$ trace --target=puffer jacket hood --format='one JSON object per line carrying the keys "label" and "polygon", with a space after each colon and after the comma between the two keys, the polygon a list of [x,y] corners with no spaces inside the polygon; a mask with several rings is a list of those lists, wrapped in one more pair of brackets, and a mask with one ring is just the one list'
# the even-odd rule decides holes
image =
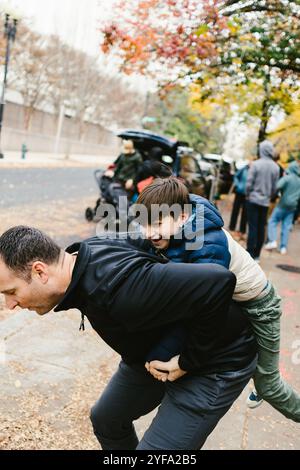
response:
{"label": "puffer jacket hood", "polygon": [[190,194],[190,202],[192,206],[192,214],[183,226],[179,237],[176,235],[170,239],[170,245],[166,252],[167,257],[174,262],[213,263],[220,264],[228,269],[231,257],[226,236],[222,229],[225,224],[217,208],[206,199],[201,196]]}
{"label": "puffer jacket hood", "polygon": [[259,146],[259,152],[260,158],[269,158],[273,159],[274,155],[274,147],[271,141],[266,140],[262,142],[261,142]]}
{"label": "puffer jacket hood", "polygon": [[203,205],[205,214],[204,223],[204,230],[205,232],[216,229],[220,229],[224,226],[224,222],[221,216],[216,207],[203,197],[195,195],[190,195],[190,201],[193,207],[192,214],[184,226],[184,233],[188,235],[196,232],[193,230],[195,219],[203,217]]}
{"label": "puffer jacket hood", "polygon": [[290,163],[287,170],[287,174],[297,174],[295,175],[300,176],[300,164],[296,161],[294,161]]}

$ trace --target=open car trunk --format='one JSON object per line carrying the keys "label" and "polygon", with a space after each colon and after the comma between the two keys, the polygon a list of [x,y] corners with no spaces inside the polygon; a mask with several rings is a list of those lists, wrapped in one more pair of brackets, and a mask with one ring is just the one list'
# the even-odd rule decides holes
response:
{"label": "open car trunk", "polygon": [[[116,135],[124,140],[132,140],[136,149],[140,152],[144,160],[153,159],[160,161],[165,164],[174,167],[177,158],[177,154],[178,142],[174,140],[168,138],[148,131],[142,130],[123,130],[116,133]],[[171,159],[163,158],[167,156],[171,157]]]}

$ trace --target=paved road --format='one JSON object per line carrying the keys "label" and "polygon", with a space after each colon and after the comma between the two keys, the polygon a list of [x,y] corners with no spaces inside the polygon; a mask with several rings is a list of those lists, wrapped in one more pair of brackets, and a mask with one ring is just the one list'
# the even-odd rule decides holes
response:
{"label": "paved road", "polygon": [[2,168],[0,172],[0,207],[4,208],[20,206],[37,203],[46,203],[50,201],[67,200],[74,198],[90,196],[95,195],[95,199],[98,194],[98,189],[93,176],[94,168],[87,168],[81,167],[79,168]]}
{"label": "paved road", "polygon": [[15,225],[29,225],[37,227],[50,235],[63,247],[78,240],[94,236],[96,231],[96,225],[85,220],[85,211],[87,207],[94,206],[99,194],[99,189],[94,178],[94,172],[96,168],[90,167],[73,167],[63,168],[0,168],[0,233]]}

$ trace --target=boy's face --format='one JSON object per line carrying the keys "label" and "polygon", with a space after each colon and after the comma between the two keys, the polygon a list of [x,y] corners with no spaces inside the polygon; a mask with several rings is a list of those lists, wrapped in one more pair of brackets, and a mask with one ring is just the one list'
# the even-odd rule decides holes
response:
{"label": "boy's face", "polygon": [[169,215],[157,220],[157,221],[147,226],[146,233],[147,239],[151,241],[151,242],[156,249],[162,250],[166,250],[169,246],[170,241],[170,237],[176,234],[180,229],[189,216],[182,212],[181,216],[176,219]]}

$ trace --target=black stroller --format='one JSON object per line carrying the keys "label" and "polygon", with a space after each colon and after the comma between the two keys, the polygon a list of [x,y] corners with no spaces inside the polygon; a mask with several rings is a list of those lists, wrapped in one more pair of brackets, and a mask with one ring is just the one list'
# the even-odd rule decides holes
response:
{"label": "black stroller", "polygon": [[95,208],[87,207],[85,214],[86,219],[90,222],[94,221],[98,222],[101,218],[98,213],[98,210],[101,204],[111,204],[115,207],[116,213],[116,218],[119,219],[120,215],[119,198],[122,196],[127,197],[127,193],[121,183],[115,182],[110,178],[104,175],[104,170],[95,170],[94,175],[95,179],[100,190],[100,196],[96,203]]}
{"label": "black stroller", "polygon": [[[101,204],[111,204],[115,207],[116,213],[116,218],[120,220],[120,212],[122,209],[119,204],[119,198],[122,196],[127,198],[128,194],[120,182],[115,182],[110,178],[104,175],[104,171],[100,170],[96,170],[94,174],[97,184],[100,190],[100,198],[97,200],[95,208],[87,208],[85,214],[86,218],[89,222],[94,221],[98,222],[104,215],[100,216],[98,210]],[[167,166],[160,162],[148,160],[146,160],[139,171],[136,180],[136,184],[151,177],[155,178],[160,177],[168,177],[172,175],[172,170]],[[128,204],[129,206],[133,203],[129,200]],[[126,217],[129,214],[121,214]]]}

